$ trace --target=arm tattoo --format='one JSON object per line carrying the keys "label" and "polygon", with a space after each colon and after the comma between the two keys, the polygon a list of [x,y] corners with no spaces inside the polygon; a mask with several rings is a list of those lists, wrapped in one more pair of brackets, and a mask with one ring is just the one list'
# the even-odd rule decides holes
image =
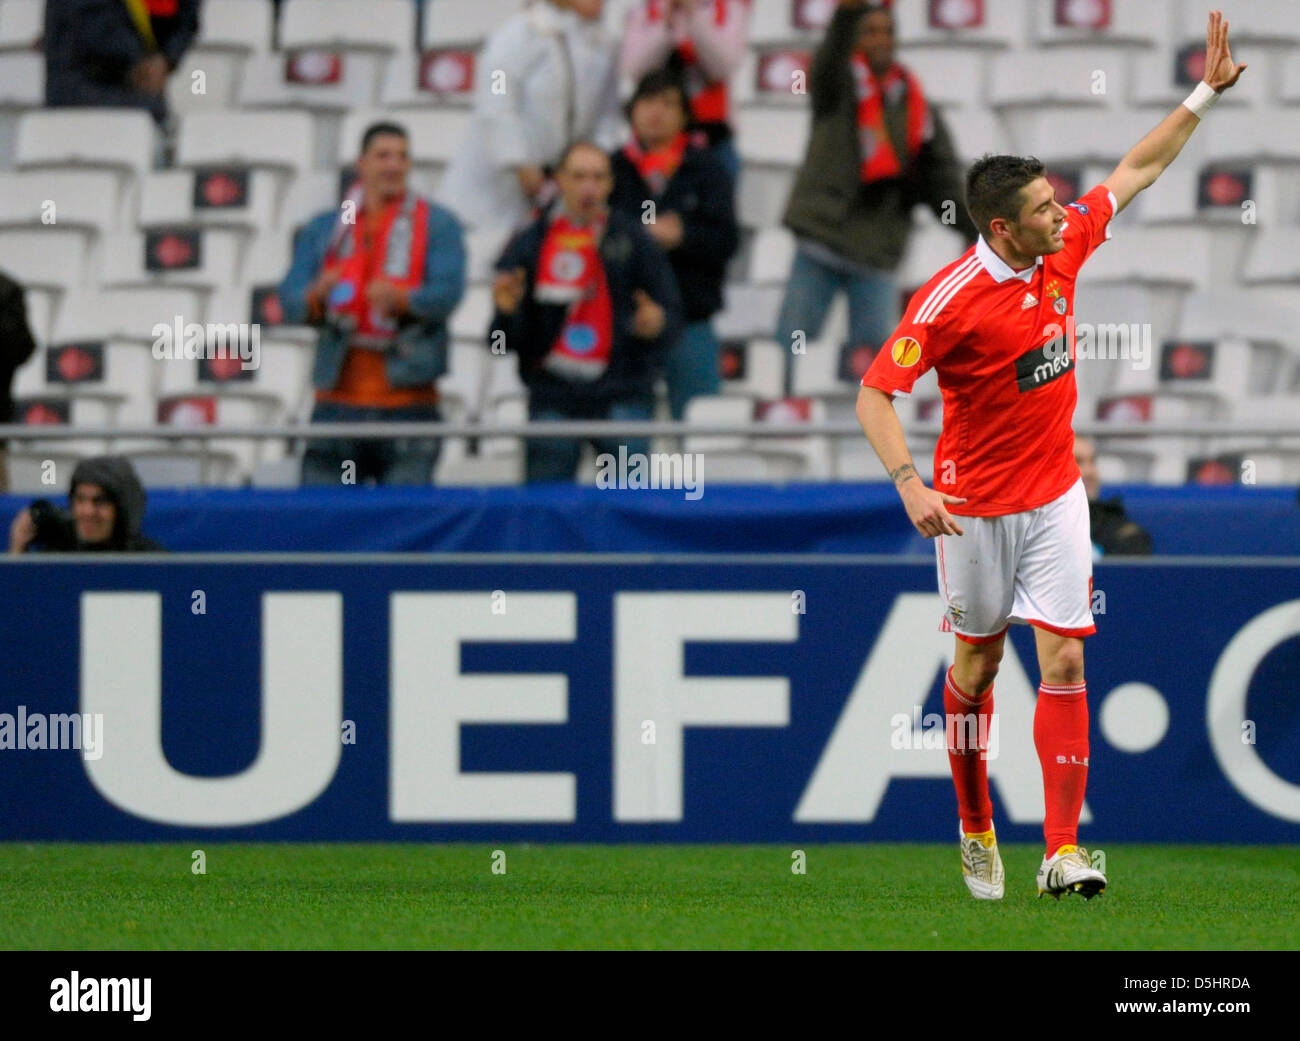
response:
{"label": "arm tattoo", "polygon": [[919,476],[913,464],[910,462],[904,464],[890,472],[890,476],[895,485],[899,486],[907,480]]}

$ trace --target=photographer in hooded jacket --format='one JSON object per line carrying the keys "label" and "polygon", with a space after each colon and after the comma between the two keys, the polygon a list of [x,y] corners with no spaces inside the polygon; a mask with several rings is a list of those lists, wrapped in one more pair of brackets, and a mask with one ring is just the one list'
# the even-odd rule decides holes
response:
{"label": "photographer in hooded jacket", "polygon": [[11,525],[9,550],[13,555],[28,552],[163,552],[163,547],[140,533],[147,496],[129,460],[119,457],[106,456],[80,461],[73,473],[69,495],[70,512],[61,509],[47,500],[37,500],[18,514]]}

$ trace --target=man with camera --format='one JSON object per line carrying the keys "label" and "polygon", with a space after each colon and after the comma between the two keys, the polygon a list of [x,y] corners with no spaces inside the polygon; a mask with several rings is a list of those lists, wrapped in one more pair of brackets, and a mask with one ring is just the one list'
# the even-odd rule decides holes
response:
{"label": "man with camera", "polygon": [[61,552],[161,552],[163,547],[140,533],[146,499],[144,490],[130,462],[120,457],[105,456],[81,461],[73,472],[69,496],[71,512],[62,510],[47,500],[37,500],[18,514],[11,525],[9,551],[14,554],[40,551]]}

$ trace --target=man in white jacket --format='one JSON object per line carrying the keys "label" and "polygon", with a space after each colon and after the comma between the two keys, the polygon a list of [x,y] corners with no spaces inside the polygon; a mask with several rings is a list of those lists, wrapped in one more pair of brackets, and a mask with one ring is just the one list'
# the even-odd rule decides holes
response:
{"label": "man in white jacket", "polygon": [[557,163],[570,141],[589,138],[608,148],[619,140],[621,117],[619,108],[617,59],[619,42],[601,18],[605,0],[535,0],[494,32],[476,61],[475,116],[465,140],[445,174],[436,199],[455,212],[464,224],[477,228],[501,228],[502,238],[527,220],[547,181],[547,167]]}

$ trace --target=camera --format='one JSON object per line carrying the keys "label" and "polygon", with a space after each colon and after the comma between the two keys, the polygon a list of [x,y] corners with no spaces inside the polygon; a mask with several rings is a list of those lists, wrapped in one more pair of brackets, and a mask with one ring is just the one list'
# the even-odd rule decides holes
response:
{"label": "camera", "polygon": [[75,524],[70,513],[45,498],[31,502],[29,509],[36,533],[33,543],[49,550],[59,551],[76,549],[77,543]]}

